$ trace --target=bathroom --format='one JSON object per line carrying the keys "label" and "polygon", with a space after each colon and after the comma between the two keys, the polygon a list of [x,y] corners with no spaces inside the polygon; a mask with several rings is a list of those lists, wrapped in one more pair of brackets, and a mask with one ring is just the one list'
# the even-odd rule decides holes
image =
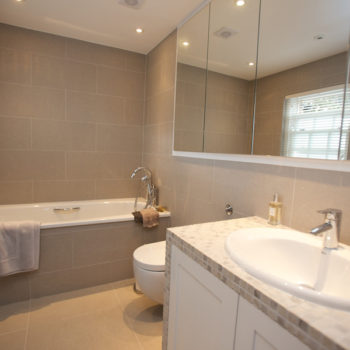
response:
{"label": "bathroom", "polygon": [[[0,206],[0,217],[3,222],[8,206],[23,211],[12,219],[36,220],[27,213],[42,208],[71,209],[99,204],[92,212],[101,212],[100,218],[77,224],[61,225],[80,212],[58,213],[60,224],[41,224],[39,270],[0,277],[0,349],[234,349],[350,349],[350,308],[324,306],[268,284],[242,270],[236,271],[227,253],[209,255],[208,224],[216,235],[215,245],[224,238],[218,223],[223,221],[230,232],[245,225],[275,227],[267,223],[270,202],[276,192],[282,205],[281,225],[306,233],[323,223],[323,208],[341,209],[340,245],[350,246],[350,167],[340,138],[336,158],[321,159],[287,156],[280,152],[281,126],[275,119],[270,123],[265,115],[279,111],[265,109],[268,102],[281,107],[274,99],[277,92],[268,90],[271,86],[291,98],[301,91],[313,91],[346,84],[350,9],[347,0],[325,1],[257,0],[214,0],[210,2],[201,0],[77,1],[73,5],[68,1],[3,0],[0,5]],[[188,332],[180,326],[175,337],[172,294],[173,258],[197,262],[193,270],[207,281],[206,286],[214,285],[213,276],[236,294],[231,316],[218,308],[202,308],[200,314],[204,324],[194,327],[190,311],[197,305],[189,295],[186,303]],[[164,291],[164,307],[139,292],[140,286],[134,285],[133,253],[139,246],[165,241],[167,228],[166,284]],[[248,37],[237,64],[244,72],[234,81],[246,90],[235,93],[234,104],[246,109],[235,109],[237,128],[244,121],[244,133],[229,134],[227,113],[214,112],[205,103],[221,99],[209,94],[217,90],[226,94],[228,61],[219,62],[215,54],[224,46],[223,57],[232,61],[239,50],[228,51],[229,45],[247,33]],[[273,332],[256,331],[255,345],[238,345],[240,340],[227,338],[227,344],[211,346],[204,333],[218,342],[225,328],[215,321],[221,315],[233,334],[243,327],[232,323],[239,308],[251,306],[261,313],[254,318],[264,324],[274,321]],[[140,166],[150,169],[152,182],[158,190],[158,203],[168,211],[160,212],[159,225],[148,230],[130,220],[136,195],[144,196],[143,173],[131,178],[132,172]],[[290,43],[294,37],[309,40],[303,47],[311,56],[295,65]],[[127,220],[104,220],[105,212],[124,202],[128,204]],[[280,60],[291,58],[289,63],[273,70],[269,62],[269,50]],[[345,100],[341,136],[350,133]],[[319,27],[315,14],[315,26],[308,22],[316,8],[322,22]],[[218,19],[223,11],[234,16],[230,23]],[[287,333],[281,345],[270,334]],[[349,266],[346,274],[339,273],[345,285],[349,278]],[[280,89],[276,81],[281,81],[291,89]],[[302,260],[301,249],[291,261]],[[241,283],[239,287],[231,279],[233,273]],[[183,132],[187,121],[191,124],[187,134]],[[268,38],[281,31],[282,37]],[[299,70],[293,81],[292,69]],[[333,42],[329,51],[321,49]],[[266,122],[268,130],[258,130]],[[203,332],[211,324],[213,332]],[[303,90],[292,90],[301,83]],[[195,336],[202,332],[202,343]],[[211,87],[217,80],[222,86]],[[265,66],[267,74],[258,73]],[[214,32],[227,38],[209,35]],[[271,311],[266,304],[278,307]],[[202,239],[191,242],[196,235]]]}

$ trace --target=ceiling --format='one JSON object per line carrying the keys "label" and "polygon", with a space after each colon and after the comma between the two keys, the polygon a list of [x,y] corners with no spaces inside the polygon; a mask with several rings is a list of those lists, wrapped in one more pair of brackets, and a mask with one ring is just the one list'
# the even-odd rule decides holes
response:
{"label": "ceiling", "polygon": [[[348,49],[350,22],[350,0],[261,0],[261,17],[258,70],[258,78],[269,75],[346,51]],[[258,30],[259,7],[259,0],[246,0],[246,5],[238,8],[233,0],[213,0],[210,9],[209,47],[208,53],[206,47],[208,40],[208,19],[209,13],[208,6],[180,28],[178,34],[179,60],[183,63],[206,68],[206,56],[208,55],[208,68],[217,72],[249,80],[255,79],[255,66],[248,66],[249,61],[256,63]],[[226,40],[213,34],[224,26],[236,31],[234,35]],[[325,39],[315,40],[314,35],[323,34]],[[182,46],[183,41],[187,41],[191,44],[186,47]]]}
{"label": "ceiling", "polygon": [[[204,0],[145,0],[139,9],[130,8],[119,4],[119,0],[26,0],[19,2],[12,0],[0,0],[0,22],[26,28],[114,47],[146,54],[175,29],[180,22]],[[143,28],[144,32],[140,34],[135,33],[137,27]]]}

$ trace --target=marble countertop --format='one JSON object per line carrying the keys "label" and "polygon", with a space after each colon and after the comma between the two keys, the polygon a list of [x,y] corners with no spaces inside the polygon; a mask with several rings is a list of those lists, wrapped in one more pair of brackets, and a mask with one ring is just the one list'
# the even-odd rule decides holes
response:
{"label": "marble countertop", "polygon": [[[350,350],[350,313],[316,304],[297,297],[269,285],[250,275],[232,261],[226,252],[224,245],[226,237],[233,231],[244,228],[265,227],[271,227],[266,220],[259,217],[244,218],[171,228],[168,229],[167,240],[169,244],[174,244],[230,287],[290,332],[312,349],[325,350]],[[284,226],[274,226],[281,228],[287,228]]]}

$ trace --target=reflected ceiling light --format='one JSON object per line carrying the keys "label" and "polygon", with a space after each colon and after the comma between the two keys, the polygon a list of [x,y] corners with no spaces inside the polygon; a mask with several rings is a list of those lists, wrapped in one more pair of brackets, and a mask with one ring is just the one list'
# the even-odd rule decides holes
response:
{"label": "reflected ceiling light", "polygon": [[25,1],[23,0],[15,0],[15,2],[19,2],[20,3]]}
{"label": "reflected ceiling light", "polygon": [[254,66],[256,64],[253,62],[249,62],[248,65],[250,66]]}
{"label": "reflected ceiling light", "polygon": [[240,7],[245,5],[245,0],[236,0],[236,6],[239,6]]}
{"label": "reflected ceiling light", "polygon": [[142,33],[143,31],[143,29],[141,28],[137,28],[136,31],[138,33]]}
{"label": "reflected ceiling light", "polygon": [[186,47],[190,46],[189,45],[189,42],[188,41],[184,41],[183,43],[182,41],[182,45]]}

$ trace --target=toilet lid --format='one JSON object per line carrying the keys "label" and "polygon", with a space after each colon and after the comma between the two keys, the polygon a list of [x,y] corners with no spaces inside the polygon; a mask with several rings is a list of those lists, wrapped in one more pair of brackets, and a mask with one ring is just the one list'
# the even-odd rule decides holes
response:
{"label": "toilet lid", "polygon": [[141,268],[151,271],[165,271],[165,258],[166,242],[162,241],[158,242],[144,245],[136,249],[133,254],[134,260],[137,265]]}

